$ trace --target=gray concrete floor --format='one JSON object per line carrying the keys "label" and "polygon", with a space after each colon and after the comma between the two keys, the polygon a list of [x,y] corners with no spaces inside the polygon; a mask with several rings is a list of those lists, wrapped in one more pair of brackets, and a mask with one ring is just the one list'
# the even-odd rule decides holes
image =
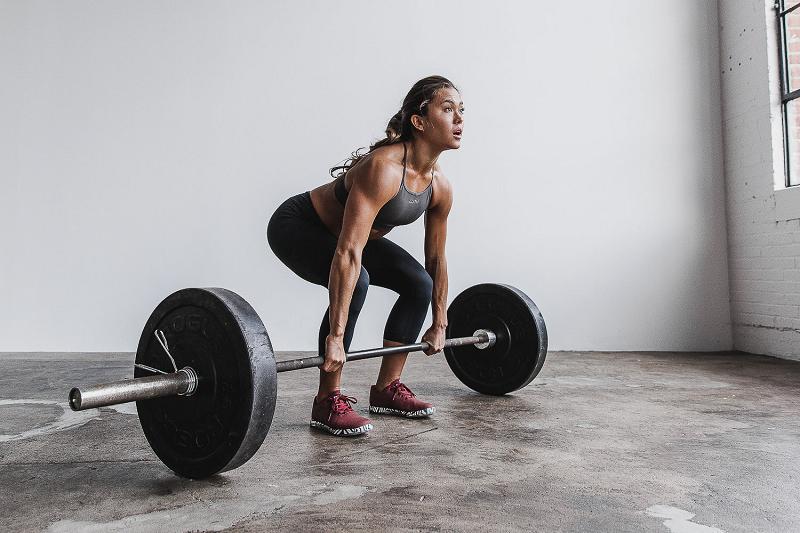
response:
{"label": "gray concrete floor", "polygon": [[[307,427],[316,374],[315,369],[280,374],[276,416],[266,441],[254,457],[241,468],[200,482],[175,477],[150,451],[131,405],[72,413],[64,400],[70,387],[123,379],[131,374],[132,354],[0,354],[0,530],[70,531],[309,530],[415,530],[662,531],[800,531],[800,401],[800,362],[742,354],[613,353],[551,353],[541,375],[529,387],[505,397],[486,397],[468,390],[455,379],[444,361],[413,355],[404,379],[420,397],[434,401],[439,409],[433,419],[418,421],[374,416],[374,429],[368,436],[348,439],[329,437]],[[366,413],[369,387],[380,363],[371,359],[346,366],[346,392],[360,398],[356,408]],[[278,359],[299,355],[283,352]]]}

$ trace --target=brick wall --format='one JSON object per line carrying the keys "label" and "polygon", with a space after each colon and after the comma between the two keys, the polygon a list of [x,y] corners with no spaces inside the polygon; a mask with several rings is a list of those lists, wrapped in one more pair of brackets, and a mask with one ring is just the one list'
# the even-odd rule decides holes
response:
{"label": "brick wall", "polygon": [[[781,121],[777,26],[771,0],[719,0],[723,130],[728,231],[731,317],[735,349],[753,353],[776,355],[800,360],[800,220],[778,220],[775,209],[775,190],[782,187],[785,178]],[[800,88],[800,12],[793,18],[791,31],[797,35],[791,41],[793,88]],[[789,124],[800,140],[800,114],[796,112]],[[794,155],[795,161],[800,161],[800,141]]]}

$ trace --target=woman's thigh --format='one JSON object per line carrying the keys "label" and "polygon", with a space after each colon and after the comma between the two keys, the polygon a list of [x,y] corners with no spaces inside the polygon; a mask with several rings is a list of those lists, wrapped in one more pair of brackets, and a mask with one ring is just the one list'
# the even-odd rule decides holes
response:
{"label": "woman's thigh", "polygon": [[302,216],[290,216],[279,208],[270,221],[267,233],[269,244],[276,256],[288,267],[300,277],[310,282],[327,287],[332,259],[334,255],[338,239],[321,224]]}
{"label": "woman's thigh", "polygon": [[384,237],[367,242],[362,255],[362,264],[369,274],[370,284],[390,289],[400,294],[427,288],[430,284],[430,276],[421,264],[410,254],[400,246]]}

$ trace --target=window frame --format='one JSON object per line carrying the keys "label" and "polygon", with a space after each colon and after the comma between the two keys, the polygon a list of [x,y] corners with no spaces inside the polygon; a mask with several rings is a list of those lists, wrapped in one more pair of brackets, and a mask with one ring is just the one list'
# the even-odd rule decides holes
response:
{"label": "window frame", "polygon": [[782,121],[784,152],[784,187],[788,188],[800,186],[800,179],[797,184],[792,184],[790,140],[788,104],[794,100],[800,98],[800,88],[789,92],[789,64],[786,25],[786,15],[800,9],[800,2],[785,10],[785,0],[774,0],[774,9],[776,13],[776,20],[778,31],[780,75],[781,121]]}

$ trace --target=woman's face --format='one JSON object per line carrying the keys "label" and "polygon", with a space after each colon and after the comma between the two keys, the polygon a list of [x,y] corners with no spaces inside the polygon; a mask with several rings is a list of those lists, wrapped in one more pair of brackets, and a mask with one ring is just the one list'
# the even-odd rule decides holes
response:
{"label": "woman's face", "polygon": [[443,88],[437,90],[432,101],[428,103],[427,114],[423,119],[421,124],[424,128],[421,134],[427,141],[440,146],[444,149],[456,149],[460,147],[464,121],[464,106],[459,93],[454,88]]}

